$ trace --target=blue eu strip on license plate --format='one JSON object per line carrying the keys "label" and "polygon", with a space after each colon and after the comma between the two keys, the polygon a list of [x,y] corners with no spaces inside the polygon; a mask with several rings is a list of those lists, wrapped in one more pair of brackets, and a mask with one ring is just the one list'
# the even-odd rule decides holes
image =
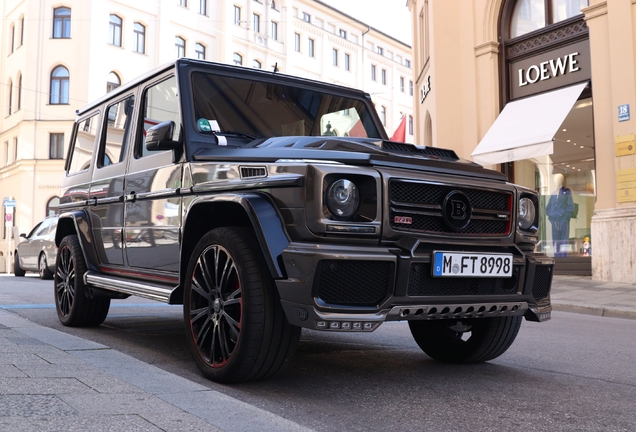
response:
{"label": "blue eu strip on license plate", "polygon": [[433,251],[433,276],[438,277],[511,277],[513,265],[513,258],[512,254],[473,253],[465,252],[455,252]]}

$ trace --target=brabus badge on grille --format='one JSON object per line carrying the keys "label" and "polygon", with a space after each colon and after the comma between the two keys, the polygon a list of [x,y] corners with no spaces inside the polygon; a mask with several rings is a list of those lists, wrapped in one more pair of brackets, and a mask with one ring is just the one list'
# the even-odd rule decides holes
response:
{"label": "brabus badge on grille", "polygon": [[412,223],[412,219],[411,217],[401,216],[394,216],[394,223],[399,224],[404,224],[411,225]]}

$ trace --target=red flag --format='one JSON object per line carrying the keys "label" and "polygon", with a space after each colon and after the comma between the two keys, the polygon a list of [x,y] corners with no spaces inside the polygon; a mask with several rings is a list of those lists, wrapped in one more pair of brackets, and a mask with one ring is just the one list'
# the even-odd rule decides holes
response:
{"label": "red flag", "polygon": [[349,132],[349,136],[352,137],[367,137],[367,134],[365,129],[360,119],[354,124],[354,125]]}
{"label": "red flag", "polygon": [[391,141],[400,142],[405,142],[406,136],[406,115],[403,115],[400,123],[393,135],[390,139]]}

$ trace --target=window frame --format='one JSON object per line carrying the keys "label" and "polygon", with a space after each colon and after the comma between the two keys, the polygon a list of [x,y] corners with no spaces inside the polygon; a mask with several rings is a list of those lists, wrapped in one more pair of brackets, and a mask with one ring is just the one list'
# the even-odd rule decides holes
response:
{"label": "window frame", "polygon": [[236,5],[234,5],[234,24],[240,26],[241,20],[241,7]]}
{"label": "window frame", "polygon": [[[62,6],[53,9],[53,18],[52,39],[69,39],[71,30],[71,22],[72,10],[68,7]],[[56,23],[60,25],[59,30],[59,35],[58,35]],[[68,14],[63,14],[61,13],[68,10]]]}
{"label": "window frame", "polygon": [[205,60],[206,56],[206,47],[203,43],[198,42],[196,43],[195,44],[195,50],[196,58],[199,59]]}
{"label": "window frame", "polygon": [[338,49],[334,48],[332,50],[332,60],[333,66],[338,67]]}
{"label": "window frame", "polygon": [[301,52],[301,36],[300,34],[295,32],[294,35],[294,50],[297,52]]}
{"label": "window frame", "polygon": [[[52,132],[54,133],[49,132],[49,159],[57,160],[64,159],[65,154],[64,153],[64,133]],[[54,157],[57,153],[58,157]]]}
{"label": "window frame", "polygon": [[314,58],[315,58],[315,40],[311,38],[308,38],[308,56]]}
{"label": "window frame", "polygon": [[[175,36],[175,41],[176,57],[179,58],[185,57],[186,49],[186,39],[178,35]],[[181,42],[183,43],[178,43]]]}
{"label": "window frame", "polygon": [[344,56],[344,68],[346,71],[350,71],[351,69],[351,61],[350,59],[351,57],[349,53],[345,53]]}
{"label": "window frame", "polygon": [[253,13],[253,31],[256,33],[260,33],[260,20],[261,16],[259,14],[255,13]]}
{"label": "window frame", "polygon": [[[135,35],[135,45],[133,51],[141,54],[145,54],[145,46],[146,26],[141,23],[137,21],[133,25],[133,31]],[[139,51],[140,38],[142,47]],[[142,31],[138,31],[138,26],[141,27]]]}
{"label": "window frame", "polygon": [[[69,105],[70,83],[70,71],[65,66],[61,65],[56,65],[53,69],[50,74],[49,102],[49,105]],[[53,93],[54,83],[58,83],[59,88],[58,89],[57,101],[54,101]],[[66,70],[66,76],[54,76],[55,72],[60,69]],[[61,102],[64,98],[63,92],[64,86],[64,82],[66,82],[66,95],[65,93],[66,102]]]}
{"label": "window frame", "polygon": [[[122,38],[123,22],[123,18],[116,14],[109,14],[109,39],[108,43],[113,46],[122,47],[123,42]],[[118,19],[119,21],[118,23],[113,19]]]}
{"label": "window frame", "polygon": [[243,57],[240,53],[236,52],[234,52],[233,55],[233,62],[235,65],[242,66],[243,64]]}
{"label": "window frame", "polygon": [[198,13],[205,16],[208,16],[207,12],[208,6],[208,1],[206,0],[200,0],[199,3],[199,9]]}
{"label": "window frame", "polygon": [[305,12],[302,12],[302,20],[306,22],[311,23],[311,15]]}
{"label": "window frame", "polygon": [[270,37],[274,40],[278,40],[278,22],[272,20],[271,23],[270,30],[271,32]]}

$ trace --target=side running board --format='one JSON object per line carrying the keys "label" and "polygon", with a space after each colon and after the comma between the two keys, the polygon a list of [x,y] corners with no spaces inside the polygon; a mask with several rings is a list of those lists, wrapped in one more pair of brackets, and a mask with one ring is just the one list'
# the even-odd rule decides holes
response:
{"label": "side running board", "polygon": [[89,285],[99,288],[137,296],[167,303],[171,303],[171,295],[180,287],[170,287],[163,285],[140,281],[109,276],[97,273],[93,271],[87,271],[84,276],[84,282]]}

